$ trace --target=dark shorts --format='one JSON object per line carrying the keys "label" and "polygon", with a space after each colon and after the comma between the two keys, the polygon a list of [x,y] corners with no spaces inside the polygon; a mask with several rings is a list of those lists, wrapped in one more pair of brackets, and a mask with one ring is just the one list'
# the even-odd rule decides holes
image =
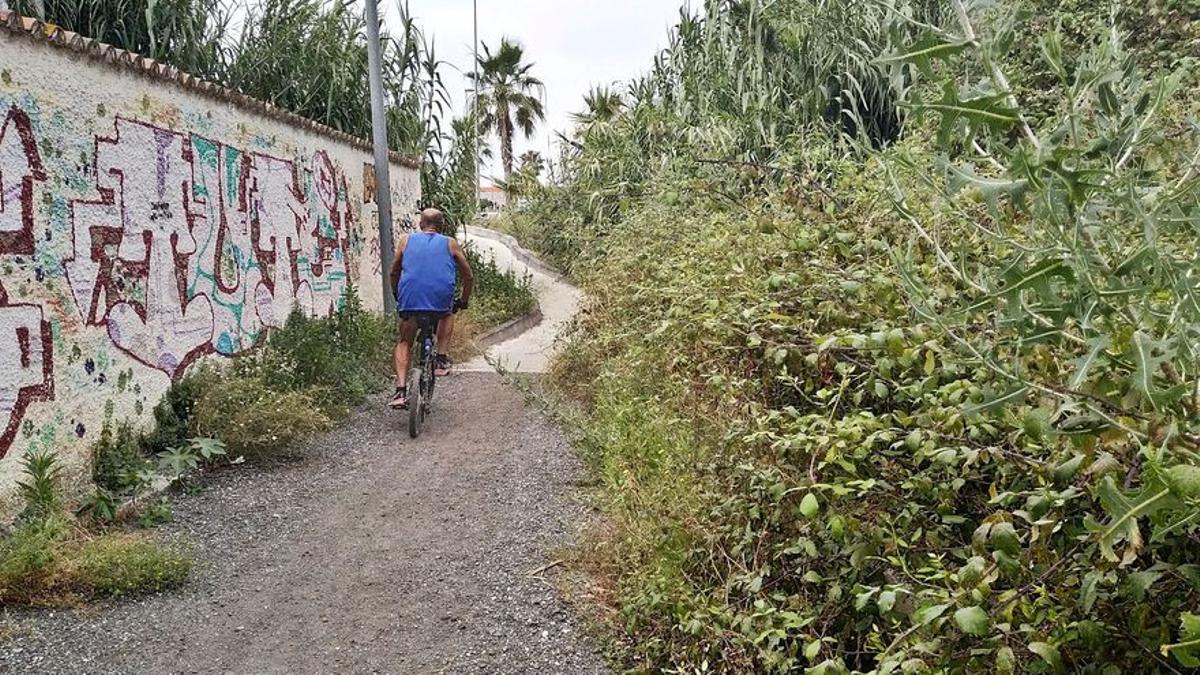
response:
{"label": "dark shorts", "polygon": [[401,320],[418,318],[431,315],[439,318],[443,318],[452,314],[450,310],[438,312],[424,311],[399,311],[398,314]]}

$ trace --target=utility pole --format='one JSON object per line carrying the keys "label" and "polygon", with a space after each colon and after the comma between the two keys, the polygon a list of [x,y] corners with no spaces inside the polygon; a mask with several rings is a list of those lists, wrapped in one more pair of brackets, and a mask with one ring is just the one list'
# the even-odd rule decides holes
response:
{"label": "utility pole", "polygon": [[383,306],[386,314],[395,310],[395,289],[391,288],[389,274],[395,247],[393,236],[390,196],[390,166],[382,76],[382,59],[380,51],[379,24],[377,0],[365,0],[365,9],[368,46],[368,60],[375,170],[376,191],[383,294]]}
{"label": "utility pole", "polygon": [[478,46],[478,13],[477,8],[478,0],[473,0],[473,48],[474,90],[472,108],[473,138],[474,142],[473,154],[474,164],[474,177],[472,214],[477,213],[479,208],[481,179],[480,170],[480,136],[479,103],[479,69]]}

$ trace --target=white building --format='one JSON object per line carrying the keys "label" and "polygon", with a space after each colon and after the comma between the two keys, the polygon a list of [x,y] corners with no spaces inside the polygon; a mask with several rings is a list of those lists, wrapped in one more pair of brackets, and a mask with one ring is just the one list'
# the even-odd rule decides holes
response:
{"label": "white building", "polygon": [[507,204],[507,197],[504,191],[500,187],[494,186],[487,186],[481,185],[479,189],[480,215],[485,218],[492,218],[496,217],[503,211]]}

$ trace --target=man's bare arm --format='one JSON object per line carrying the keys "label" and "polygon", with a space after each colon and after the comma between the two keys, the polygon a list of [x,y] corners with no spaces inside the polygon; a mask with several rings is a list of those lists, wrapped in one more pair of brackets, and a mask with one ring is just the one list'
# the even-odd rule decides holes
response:
{"label": "man's bare arm", "polygon": [[457,241],[452,238],[450,242],[451,252],[455,261],[458,271],[462,278],[462,302],[468,302],[472,294],[474,281],[473,272],[463,250]]}
{"label": "man's bare arm", "polygon": [[402,259],[407,240],[407,235],[402,235],[397,244],[397,246],[389,272],[389,278],[391,283],[390,287],[393,293],[396,294],[402,268]]}

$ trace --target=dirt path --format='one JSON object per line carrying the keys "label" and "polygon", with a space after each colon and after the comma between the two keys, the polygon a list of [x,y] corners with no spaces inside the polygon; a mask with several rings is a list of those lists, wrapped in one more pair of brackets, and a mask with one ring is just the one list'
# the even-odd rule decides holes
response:
{"label": "dirt path", "polygon": [[529,573],[551,562],[584,508],[572,498],[581,468],[559,432],[492,373],[458,373],[438,389],[440,405],[418,441],[407,439],[400,416],[374,401],[339,431],[300,450],[298,458],[269,467],[241,465],[206,478],[203,492],[177,499],[175,529],[195,542],[200,565],[185,589],[89,611],[9,613],[0,627],[0,672],[231,672],[236,673],[383,672],[592,673],[606,670],[551,585],[555,569],[533,577]]}

